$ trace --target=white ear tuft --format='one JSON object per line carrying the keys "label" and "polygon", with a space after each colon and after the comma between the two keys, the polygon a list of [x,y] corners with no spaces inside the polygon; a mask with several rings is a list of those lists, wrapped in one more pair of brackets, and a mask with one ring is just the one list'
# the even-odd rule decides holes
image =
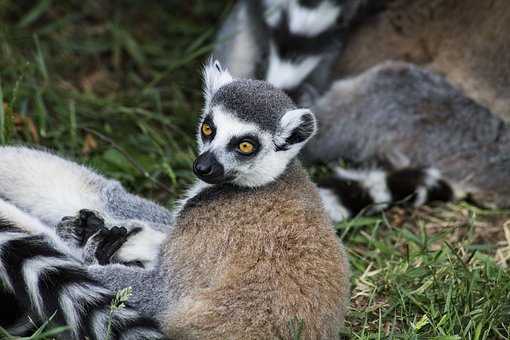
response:
{"label": "white ear tuft", "polygon": [[317,123],[314,114],[308,109],[296,109],[287,112],[281,117],[276,135],[275,143],[278,150],[288,150],[294,148],[300,149],[317,131]]}
{"label": "white ear tuft", "polygon": [[230,74],[226,69],[222,69],[221,64],[216,60],[210,59],[204,67],[203,73],[204,87],[204,91],[205,107],[208,107],[214,95],[219,88],[233,81],[234,80]]}

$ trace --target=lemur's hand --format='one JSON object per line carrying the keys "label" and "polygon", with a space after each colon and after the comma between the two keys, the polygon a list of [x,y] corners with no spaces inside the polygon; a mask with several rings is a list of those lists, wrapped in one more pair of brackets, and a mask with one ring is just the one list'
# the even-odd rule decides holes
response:
{"label": "lemur's hand", "polygon": [[99,216],[98,214],[93,211],[85,209],[83,209],[78,212],[77,228],[75,228],[75,232],[79,238],[81,247],[85,246],[88,241],[93,235],[97,233],[105,232],[109,229],[106,228],[104,219]]}
{"label": "lemur's hand", "polygon": [[84,247],[83,254],[84,252],[84,262],[87,264],[93,264],[106,265],[112,263],[112,258],[114,255],[122,246],[126,241],[129,235],[126,228],[122,227],[113,227],[109,229],[104,228],[93,234],[87,241]]}
{"label": "lemur's hand", "polygon": [[110,228],[105,224],[105,220],[97,213],[86,209],[81,209],[76,216],[72,216],[64,217],[61,222],[57,225],[56,230],[58,235],[73,246],[83,249],[83,259],[86,264],[96,264],[105,265],[111,263],[113,255],[119,250],[126,241],[129,235],[126,228],[114,226]]}
{"label": "lemur's hand", "polygon": [[102,218],[96,213],[90,210],[82,209],[76,216],[67,216],[63,217],[60,223],[56,227],[56,234],[70,245],[77,248],[81,248],[84,247],[90,237],[101,230],[106,229],[104,219]]}
{"label": "lemur's hand", "polygon": [[56,228],[57,234],[70,245],[82,250],[82,258],[85,264],[96,264],[105,265],[111,263],[119,263],[130,266],[138,266],[149,268],[154,266],[159,253],[160,245],[164,238],[164,234],[154,229],[147,223],[135,220],[126,220],[120,221],[104,219],[99,212],[83,209],[75,216],[64,217]]}

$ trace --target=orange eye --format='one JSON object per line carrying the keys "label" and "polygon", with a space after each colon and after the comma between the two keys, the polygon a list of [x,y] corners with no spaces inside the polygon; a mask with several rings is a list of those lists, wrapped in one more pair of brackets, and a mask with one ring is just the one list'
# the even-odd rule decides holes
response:
{"label": "orange eye", "polygon": [[238,147],[240,152],[247,155],[253,153],[253,152],[255,148],[253,144],[249,142],[244,141],[240,143]]}
{"label": "orange eye", "polygon": [[210,136],[213,132],[213,131],[210,125],[206,123],[203,123],[201,128],[202,134],[206,136]]}

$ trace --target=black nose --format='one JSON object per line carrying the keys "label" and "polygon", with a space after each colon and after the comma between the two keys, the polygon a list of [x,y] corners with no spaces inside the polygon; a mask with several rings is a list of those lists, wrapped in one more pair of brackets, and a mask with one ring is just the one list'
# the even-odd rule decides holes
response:
{"label": "black nose", "polygon": [[210,163],[200,162],[195,161],[194,164],[194,171],[196,175],[201,176],[206,176],[212,173],[212,167]]}
{"label": "black nose", "polygon": [[205,152],[197,157],[193,165],[193,170],[196,175],[202,180],[208,183],[213,184],[217,184],[223,182],[225,178],[224,173],[224,169],[222,165],[217,160],[213,153],[209,152]]}

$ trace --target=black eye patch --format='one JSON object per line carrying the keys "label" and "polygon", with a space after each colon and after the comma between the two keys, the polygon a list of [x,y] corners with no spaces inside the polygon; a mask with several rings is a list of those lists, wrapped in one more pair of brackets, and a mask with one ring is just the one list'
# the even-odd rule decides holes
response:
{"label": "black eye patch", "polygon": [[[210,115],[207,115],[201,124],[199,128],[200,130],[200,134],[203,142],[204,141],[210,141],[214,139],[216,132],[216,127]],[[204,134],[203,129],[204,124],[207,124],[210,128],[212,131],[213,132],[209,135],[208,136]]]}
{"label": "black eye patch", "polygon": [[[260,151],[261,147],[261,145],[258,138],[254,135],[246,135],[238,137],[233,137],[229,142],[227,146],[227,150],[233,152],[234,152],[241,158],[253,157],[254,156]],[[253,153],[247,154],[243,154],[243,153],[239,151],[239,145],[244,142],[247,142],[253,145],[254,149]]]}

